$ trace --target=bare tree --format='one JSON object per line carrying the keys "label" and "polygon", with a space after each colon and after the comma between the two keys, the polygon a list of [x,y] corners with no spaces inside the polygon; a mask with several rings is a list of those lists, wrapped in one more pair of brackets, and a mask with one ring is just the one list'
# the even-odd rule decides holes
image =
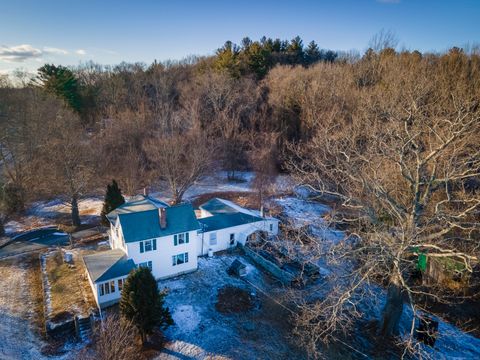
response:
{"label": "bare tree", "polygon": [[45,141],[40,150],[42,155],[37,166],[38,172],[41,176],[39,180],[39,184],[46,193],[63,197],[65,202],[71,207],[71,221],[73,226],[77,227],[81,225],[78,203],[85,192],[91,189],[91,182],[93,179],[93,163],[94,159],[90,141],[81,125],[78,117],[66,109],[64,109],[57,114],[56,118],[47,123],[48,133],[48,137]]}
{"label": "bare tree", "polygon": [[92,342],[93,346],[93,353],[83,355],[87,358],[102,360],[127,360],[139,358],[138,333],[136,329],[132,324],[116,315],[108,315],[96,326]]}
{"label": "bare tree", "polygon": [[[478,241],[479,237],[478,213],[480,206],[479,192],[467,188],[466,182],[480,175],[480,149],[477,137],[480,132],[480,110],[478,104],[478,87],[472,86],[478,79],[467,78],[473,64],[462,54],[450,54],[435,62],[423,60],[413,54],[408,57],[392,57],[384,60],[382,85],[357,94],[360,101],[351,121],[344,123],[324,118],[317,122],[317,131],[311,143],[294,146],[296,155],[289,165],[300,183],[308,186],[320,196],[326,194],[336,196],[341,202],[343,210],[338,220],[350,223],[350,236],[333,250],[333,259],[348,264],[350,275],[343,278],[323,301],[303,305],[297,328],[305,337],[312,350],[319,341],[329,341],[338,330],[349,331],[361,313],[355,305],[367,297],[371,288],[368,283],[387,284],[386,302],[378,329],[385,336],[398,334],[405,298],[414,313],[407,346],[414,349],[415,318],[423,311],[428,311],[420,300],[431,299],[442,301],[445,297],[438,287],[416,282],[411,277],[416,268],[419,253],[431,260],[440,259],[461,264],[459,272],[471,273],[479,255]],[[452,81],[454,77],[463,81]]]}
{"label": "bare tree", "polygon": [[46,119],[53,119],[62,107],[61,102],[35,89],[5,88],[0,90],[0,137],[0,165],[5,181],[5,191],[15,199],[14,204],[7,204],[6,212],[23,210],[27,196],[33,194],[27,194],[27,189],[33,189],[37,180],[35,164],[38,157],[38,153],[43,141],[47,136],[45,124]]}
{"label": "bare tree", "polygon": [[184,194],[200,177],[207,173],[211,165],[212,148],[209,144],[207,139],[203,134],[192,129],[186,132],[178,132],[174,134],[158,134],[154,137],[144,140],[143,149],[147,157],[148,165],[151,175],[156,181],[162,180],[167,182],[172,194],[172,202],[176,204],[181,202]]}
{"label": "bare tree", "polygon": [[251,166],[255,173],[252,185],[256,192],[258,197],[258,208],[263,211],[264,201],[272,185],[274,185],[277,174],[276,162],[278,158],[277,143],[278,137],[278,133],[266,133],[260,134],[256,133],[251,135],[249,142],[249,161]]}
{"label": "bare tree", "polygon": [[235,172],[245,166],[247,161],[246,151],[247,149],[247,139],[244,131],[249,129],[251,119],[257,109],[257,93],[254,82],[249,79],[236,80],[231,78],[226,75],[216,74],[212,74],[201,78],[200,104],[199,108],[200,126],[212,136],[215,137],[219,150],[219,159],[227,173],[229,179],[235,178]]}

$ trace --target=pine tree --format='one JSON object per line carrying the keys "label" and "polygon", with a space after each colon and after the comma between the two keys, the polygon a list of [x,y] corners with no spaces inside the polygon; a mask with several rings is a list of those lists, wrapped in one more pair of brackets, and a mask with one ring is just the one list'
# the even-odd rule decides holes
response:
{"label": "pine tree", "polygon": [[125,203],[125,200],[117,183],[115,180],[112,180],[112,183],[107,185],[107,189],[102,210],[101,215],[101,220],[103,225],[108,226],[109,223],[106,215],[121,205]]}
{"label": "pine tree", "polygon": [[298,64],[303,64],[304,60],[304,56],[303,43],[302,39],[298,36],[297,36],[293,39],[292,39],[287,48],[287,52],[290,58],[290,62],[295,65]]}
{"label": "pine tree", "polygon": [[157,287],[157,283],[149,268],[140,267],[130,273],[124,285],[120,302],[120,310],[123,317],[132,322],[139,332],[143,343],[145,343],[147,335],[152,333],[155,327],[159,327],[163,330],[174,323],[168,308],[164,306],[164,301],[165,293],[160,293]]}
{"label": "pine tree", "polygon": [[306,50],[305,51],[305,56],[307,65],[309,65],[321,60],[321,53],[319,48],[315,41],[311,41],[308,45]]}
{"label": "pine tree", "polygon": [[56,66],[52,64],[46,64],[38,69],[37,81],[46,91],[52,93],[62,99],[76,112],[80,113],[82,105],[82,102],[80,92],[80,85],[74,73],[69,69],[63,66]]}

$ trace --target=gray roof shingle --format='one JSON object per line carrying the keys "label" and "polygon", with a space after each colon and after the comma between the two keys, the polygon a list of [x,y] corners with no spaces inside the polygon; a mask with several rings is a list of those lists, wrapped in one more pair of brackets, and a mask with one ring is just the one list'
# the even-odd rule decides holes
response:
{"label": "gray roof shingle", "polygon": [[83,260],[84,262],[90,277],[93,282],[99,282],[106,281],[111,279],[128,275],[135,267],[133,260],[127,258],[126,254],[121,249],[115,249],[94,254],[83,256]]}

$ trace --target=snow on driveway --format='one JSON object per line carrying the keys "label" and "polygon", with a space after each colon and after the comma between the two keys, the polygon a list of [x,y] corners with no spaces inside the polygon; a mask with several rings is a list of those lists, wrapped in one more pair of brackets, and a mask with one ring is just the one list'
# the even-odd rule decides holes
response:
{"label": "snow on driveway", "polygon": [[29,276],[29,269],[22,257],[0,262],[0,277],[1,281],[0,302],[0,358],[5,360],[10,359],[40,359],[45,358],[40,354],[40,349],[43,344],[41,340],[33,333],[30,322],[31,319],[39,315],[34,313],[35,306],[29,301],[31,297],[29,291],[27,280]]}

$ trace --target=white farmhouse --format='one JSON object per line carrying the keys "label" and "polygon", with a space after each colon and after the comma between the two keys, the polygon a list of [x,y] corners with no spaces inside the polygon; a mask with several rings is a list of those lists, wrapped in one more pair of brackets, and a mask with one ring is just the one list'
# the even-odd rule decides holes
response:
{"label": "white farmhouse", "polygon": [[197,270],[197,257],[213,252],[225,250],[240,243],[244,245],[248,239],[261,233],[272,235],[278,234],[278,220],[271,217],[264,217],[258,212],[246,209],[226,200],[215,198],[200,206],[198,219],[193,208],[189,203],[171,206],[148,196],[139,195],[107,215],[110,222],[109,238],[110,250],[84,257],[88,278],[99,308],[103,308],[118,302],[125,279],[135,267],[142,266],[150,268],[154,277],[158,280]]}

